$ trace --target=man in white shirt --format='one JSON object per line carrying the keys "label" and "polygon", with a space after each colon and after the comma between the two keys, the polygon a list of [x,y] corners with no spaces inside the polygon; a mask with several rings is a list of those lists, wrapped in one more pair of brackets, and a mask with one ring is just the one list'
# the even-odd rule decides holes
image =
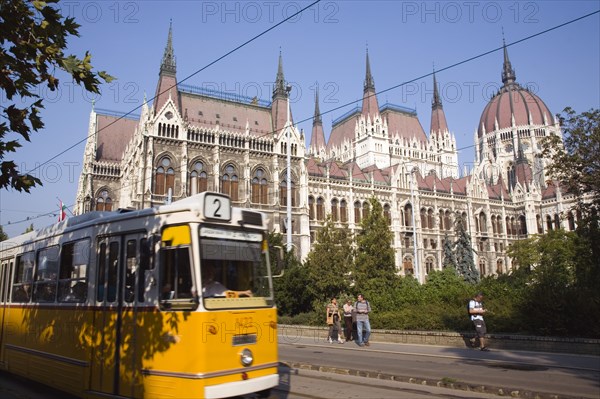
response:
{"label": "man in white shirt", "polygon": [[483,293],[479,292],[469,301],[469,312],[477,334],[480,344],[480,351],[490,351],[485,345],[485,335],[487,332],[486,325],[484,320],[483,315],[487,311],[483,308],[482,301],[483,297]]}

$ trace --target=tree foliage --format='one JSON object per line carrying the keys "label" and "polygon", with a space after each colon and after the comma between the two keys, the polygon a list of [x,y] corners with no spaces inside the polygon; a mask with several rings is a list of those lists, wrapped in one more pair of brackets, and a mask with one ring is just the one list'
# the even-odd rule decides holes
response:
{"label": "tree foliage", "polygon": [[600,109],[594,109],[578,114],[568,106],[559,117],[563,134],[563,139],[555,135],[551,135],[543,141],[543,150],[541,156],[553,160],[548,166],[548,175],[558,181],[568,192],[575,194],[579,200],[578,207],[584,216],[600,213]]}
{"label": "tree foliage", "polygon": [[465,228],[465,223],[460,216],[456,221],[455,228],[456,239],[455,246],[455,254],[457,265],[457,273],[462,276],[466,282],[473,284],[477,283],[480,278],[479,273],[475,265],[470,235],[467,232]]}
{"label": "tree foliage", "polygon": [[353,260],[352,238],[349,234],[348,229],[335,227],[334,223],[329,216],[321,229],[317,231],[316,242],[306,260],[305,265],[311,284],[304,288],[309,290],[316,301],[327,303],[329,298],[333,296],[339,297],[342,294],[348,293],[350,288],[351,269],[350,266]]}
{"label": "tree foliage", "polygon": [[[30,142],[31,132],[36,132],[45,127],[40,114],[44,106],[44,100],[40,95],[38,89],[44,85],[54,92],[59,87],[58,70],[65,71],[77,84],[81,85],[89,92],[98,93],[101,81],[110,82],[113,78],[104,71],[94,72],[91,63],[91,56],[87,51],[82,59],[74,55],[65,53],[69,36],[78,36],[79,25],[72,18],[63,16],[57,4],[58,0],[35,1],[17,0],[3,0],[0,5],[0,92],[10,105],[0,107],[3,120],[0,124],[0,188],[13,188],[19,191],[29,192],[31,188],[42,184],[41,180],[31,175],[21,172],[14,161],[6,158],[10,153],[16,152],[21,145],[18,137]],[[7,138],[10,133],[17,135],[15,139]]]}
{"label": "tree foliage", "polygon": [[396,277],[395,256],[395,252],[392,246],[393,240],[393,236],[387,220],[383,214],[383,209],[380,203],[374,198],[369,199],[370,209],[367,215],[361,220],[361,230],[357,235],[356,239],[357,253],[355,260],[354,273],[356,286],[358,290],[363,290],[368,280],[375,279],[379,279],[383,282],[388,282],[393,281]]}
{"label": "tree foliage", "polygon": [[8,236],[4,231],[1,225],[0,227],[0,241],[4,241],[8,239]]}
{"label": "tree foliage", "polygon": [[446,234],[443,242],[442,265],[443,269],[451,268],[456,274],[457,262],[458,264],[453,248],[453,243]]}

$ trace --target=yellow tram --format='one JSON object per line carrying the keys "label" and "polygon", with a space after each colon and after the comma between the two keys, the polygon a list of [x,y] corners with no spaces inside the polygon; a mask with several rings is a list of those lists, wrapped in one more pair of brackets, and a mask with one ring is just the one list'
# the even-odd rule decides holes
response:
{"label": "yellow tram", "polygon": [[167,205],[138,211],[116,212],[91,212],[0,243],[0,368],[84,398],[126,397],[131,398],[221,398],[257,392],[266,393],[278,384],[277,321],[267,239],[267,221],[262,213],[232,207],[228,197],[218,193],[202,193]]}

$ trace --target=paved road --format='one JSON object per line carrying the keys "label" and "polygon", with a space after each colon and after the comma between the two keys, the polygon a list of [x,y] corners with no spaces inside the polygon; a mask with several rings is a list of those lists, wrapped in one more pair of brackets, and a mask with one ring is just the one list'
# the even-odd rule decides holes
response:
{"label": "paved road", "polygon": [[292,339],[280,337],[280,360],[291,367],[354,375],[369,375],[375,378],[395,378],[401,381],[413,381],[420,384],[435,385],[439,383],[459,389],[477,388],[489,392],[510,394],[521,398],[536,393],[543,397],[554,395],[567,398],[571,397],[600,398],[600,357],[592,356],[520,351],[500,351],[482,352],[473,349],[435,346],[372,342],[370,347],[360,348],[351,342],[342,345],[326,343],[325,339],[299,338]]}

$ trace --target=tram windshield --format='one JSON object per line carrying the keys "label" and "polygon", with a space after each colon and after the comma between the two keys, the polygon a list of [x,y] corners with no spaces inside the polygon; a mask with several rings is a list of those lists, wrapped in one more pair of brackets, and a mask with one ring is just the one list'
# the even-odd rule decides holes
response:
{"label": "tram windshield", "polygon": [[273,305],[273,293],[267,246],[263,234],[256,232],[248,232],[202,227],[200,231],[200,245],[201,289],[199,293],[203,299],[205,308],[211,309],[264,307]]}

